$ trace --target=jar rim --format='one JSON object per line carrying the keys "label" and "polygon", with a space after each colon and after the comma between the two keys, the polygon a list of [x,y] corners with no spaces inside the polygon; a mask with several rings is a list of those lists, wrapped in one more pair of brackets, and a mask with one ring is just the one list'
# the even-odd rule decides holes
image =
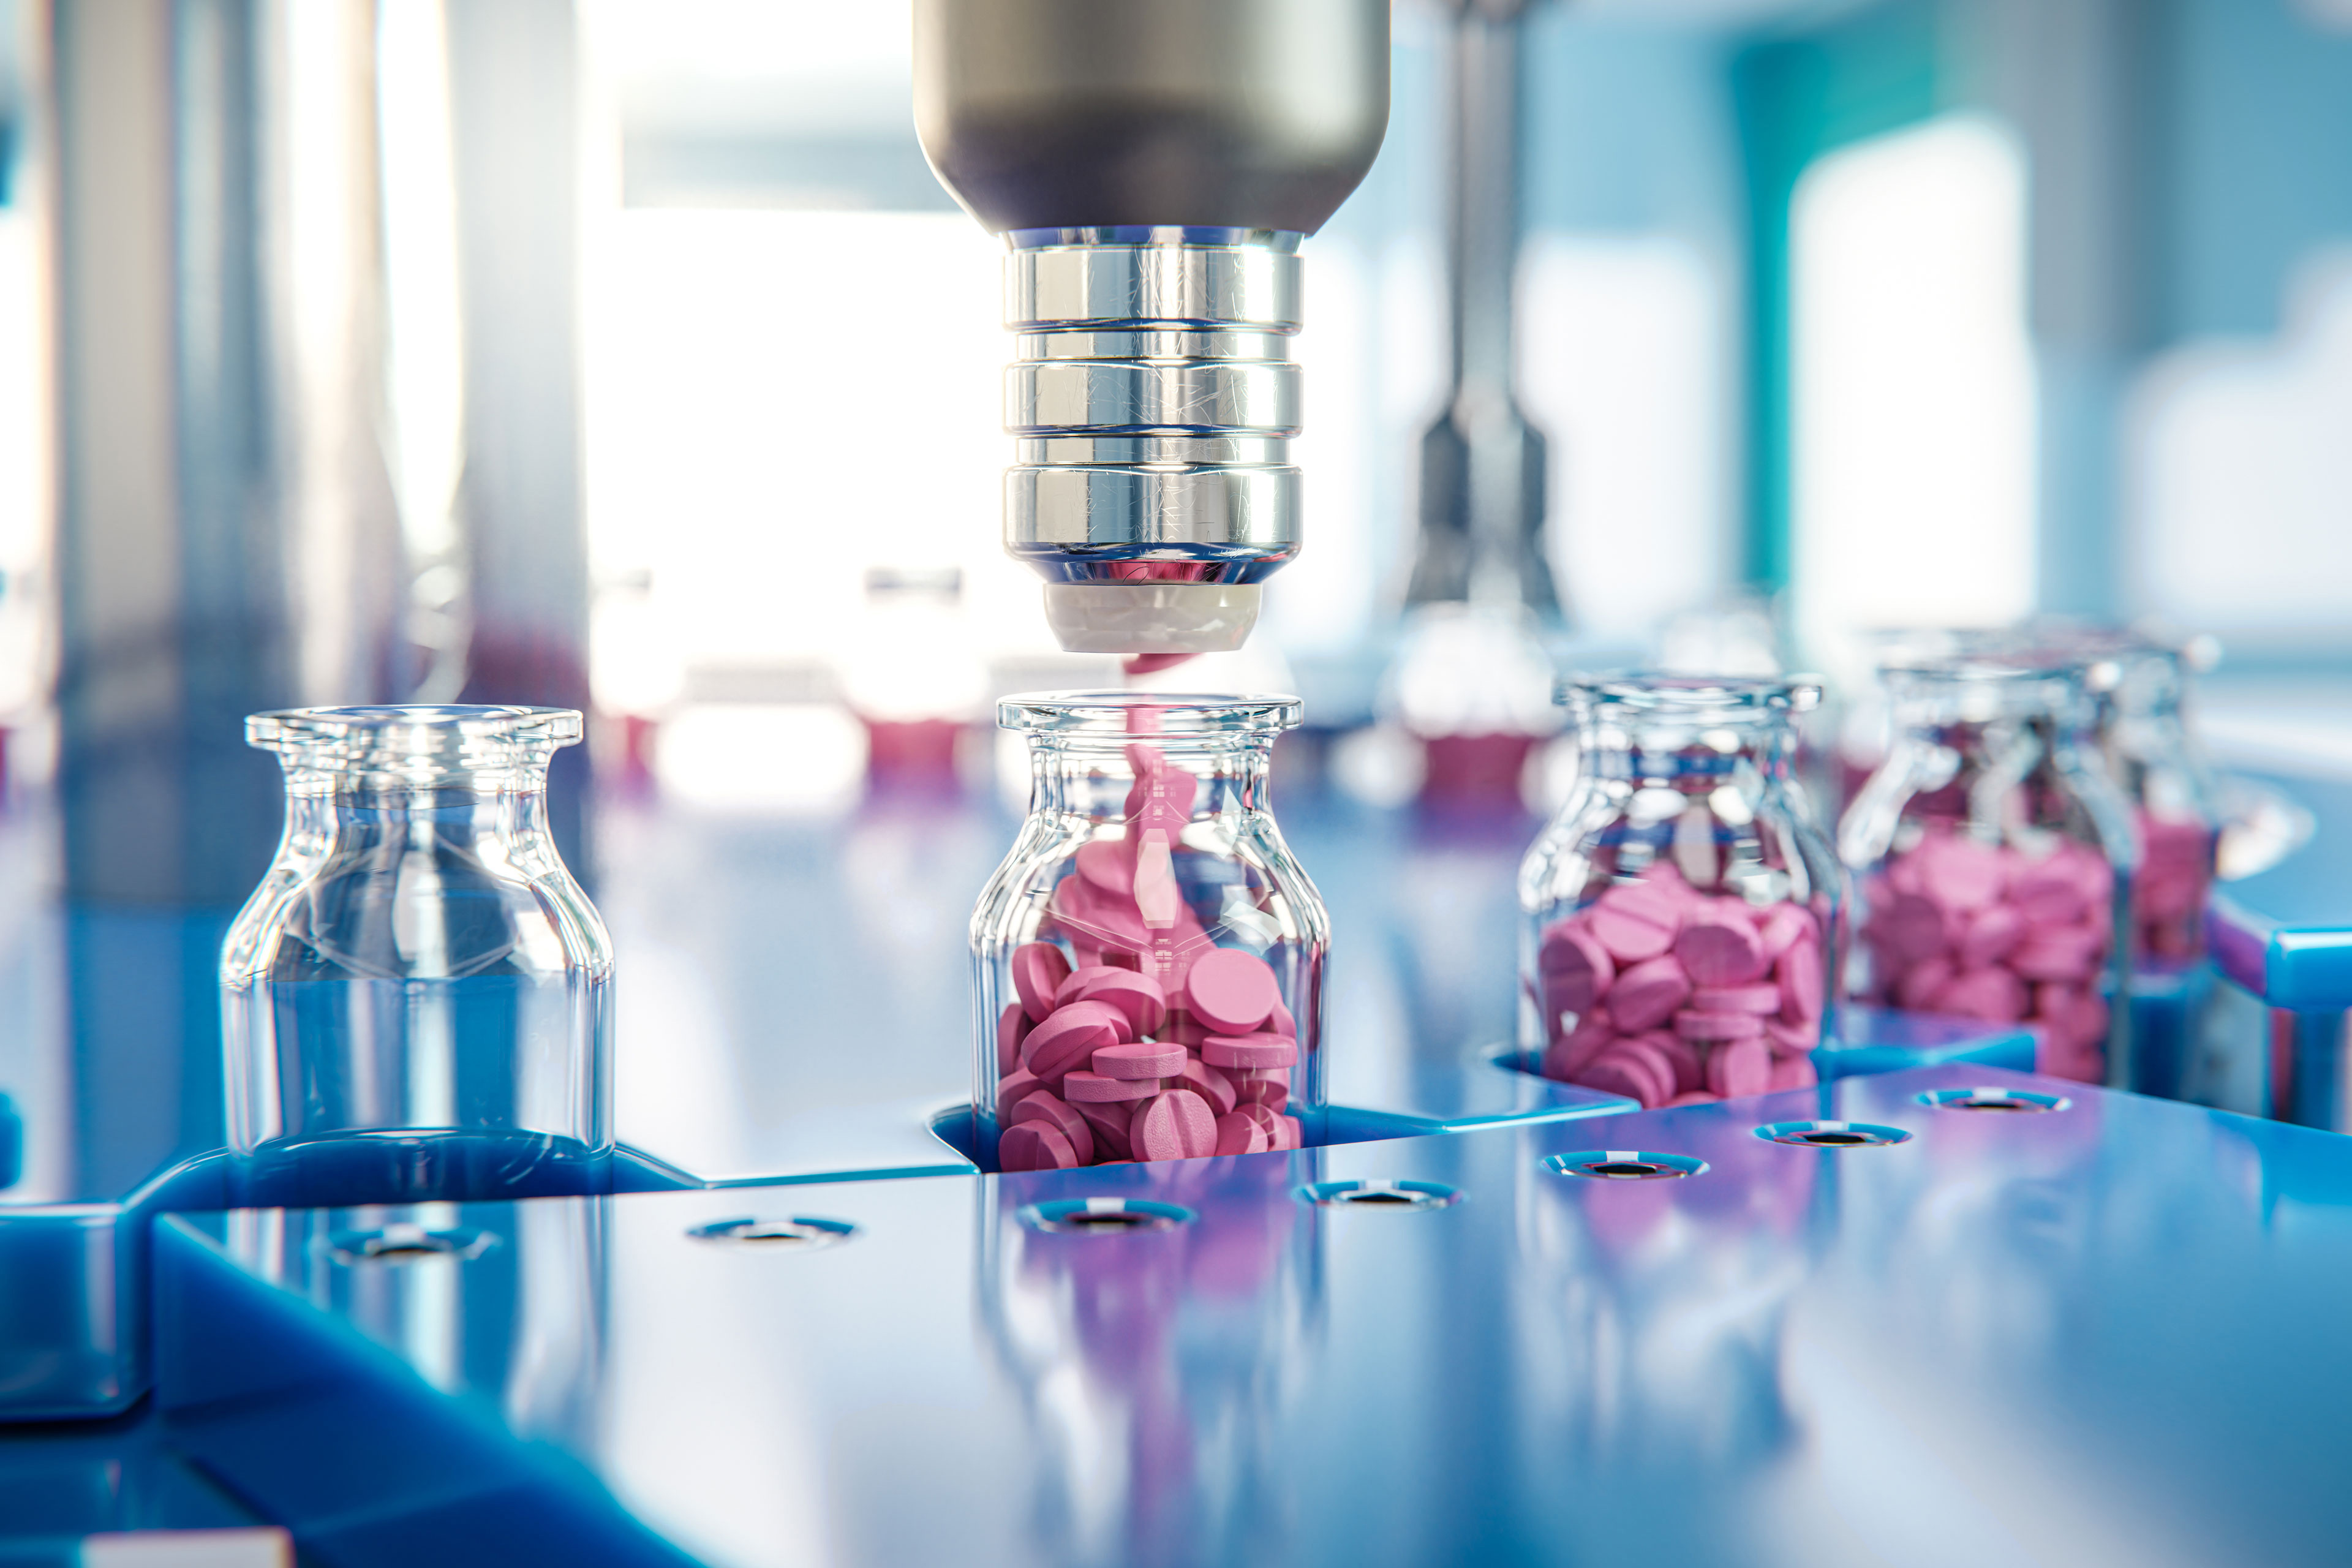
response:
{"label": "jar rim", "polygon": [[1744,708],[1778,712],[1806,712],[1819,706],[1825,689],[1820,679],[1810,675],[1754,677],[1635,669],[1595,672],[1577,671],[1559,681],[1553,700],[1563,705],[1593,702],[1670,711],[1706,711]]}
{"label": "jar rim", "polygon": [[518,751],[551,750],[580,742],[584,732],[583,716],[578,710],[516,705],[416,704],[328,706],[265,711],[247,717],[247,742],[256,748],[330,763],[460,761],[484,765]]}
{"label": "jar rim", "polygon": [[[1290,695],[1095,690],[1016,694],[998,703],[998,727],[1028,733],[1094,737],[1123,742],[1161,738],[1270,734],[1297,726],[1303,719],[1303,701]],[[1129,728],[1129,715],[1141,709],[1158,712],[1157,731],[1139,731]]]}

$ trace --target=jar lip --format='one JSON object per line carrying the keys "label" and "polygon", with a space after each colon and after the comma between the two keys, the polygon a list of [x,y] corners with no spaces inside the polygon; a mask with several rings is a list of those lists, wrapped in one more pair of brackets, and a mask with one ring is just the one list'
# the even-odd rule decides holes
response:
{"label": "jar lip", "polygon": [[[1193,693],[1121,690],[1019,693],[998,703],[998,726],[1003,729],[1032,733],[1097,737],[1120,742],[1171,737],[1270,734],[1297,726],[1303,719],[1303,703],[1297,697],[1279,694]],[[1153,731],[1130,729],[1130,715],[1138,710],[1156,710],[1159,725]]]}
{"label": "jar lip", "polygon": [[1756,677],[1637,669],[1596,672],[1578,671],[1561,679],[1555,688],[1554,701],[1567,705],[1588,702],[1667,711],[1697,713],[1740,709],[1792,712],[1807,712],[1820,705],[1824,689],[1820,678],[1809,675]]}
{"label": "jar lip", "polygon": [[585,724],[579,710],[511,705],[419,704],[331,706],[266,711],[247,717],[247,742],[256,748],[290,754],[308,754],[324,762],[461,760],[485,764],[516,750],[553,749],[581,741]]}

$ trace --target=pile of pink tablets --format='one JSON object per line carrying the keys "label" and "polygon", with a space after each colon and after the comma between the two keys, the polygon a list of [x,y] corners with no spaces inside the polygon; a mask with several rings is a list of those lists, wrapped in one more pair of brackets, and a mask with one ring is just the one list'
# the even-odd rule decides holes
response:
{"label": "pile of pink tablets", "polygon": [[2131,901],[2137,955],[2162,960],[2186,960],[2200,957],[2205,950],[2204,903],[2214,872],[2217,834],[2201,821],[2159,817],[2143,809],[2137,815],[2144,858],[2134,879]]}
{"label": "pile of pink tablets", "polygon": [[2079,841],[2061,838],[2039,857],[1933,825],[1915,846],[1894,856],[1867,887],[1869,916],[1861,934],[1873,952],[1874,994],[1897,1007],[2030,1026],[2040,1041],[2039,1069],[2087,1081],[2102,1078],[2110,1012],[2100,984],[2115,936],[2114,873],[2104,855]]}
{"label": "pile of pink tablets", "polygon": [[1549,1077],[1635,1098],[1646,1108],[1691,1104],[1809,1086],[1817,1080],[1809,1054],[1821,1041],[1827,974],[1821,923],[1812,912],[1792,900],[1755,906],[1738,897],[1712,896],[1695,889],[1670,864],[1660,863],[1637,879],[1619,882],[1545,930],[1539,945],[1538,987],[1549,1034],[1541,1070]]}
{"label": "pile of pink tablets", "polygon": [[1020,1171],[1297,1149],[1303,1134],[1299,1120],[1287,1112],[1291,1069],[1301,1061],[1296,1025],[1281,999],[1275,973],[1263,960],[1241,949],[1205,947],[1190,955],[1181,984],[1171,987],[1136,969],[1099,962],[1074,968],[1058,946],[1033,942],[1013,952],[1010,972],[1019,1000],[1005,1006],[999,1021],[997,1107],[1002,1169]]}

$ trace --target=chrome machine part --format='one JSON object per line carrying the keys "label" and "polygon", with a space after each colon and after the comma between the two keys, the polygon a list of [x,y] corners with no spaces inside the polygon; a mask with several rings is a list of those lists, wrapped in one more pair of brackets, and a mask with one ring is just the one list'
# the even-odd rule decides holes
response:
{"label": "chrome machine part", "polygon": [[1261,583],[1299,550],[1299,478],[1286,449],[1300,423],[1301,394],[1287,343],[1300,325],[1298,240],[1324,222],[1370,167],[1386,124],[1388,66],[1386,0],[1305,0],[1273,7],[1250,0],[917,0],[917,121],[935,172],[979,220],[1007,237],[1006,321],[1020,342],[1006,384],[1006,424],[1019,448],[1005,485],[1005,546],[1045,578],[1046,616],[1066,649],[1133,654],[1217,651],[1240,647],[1256,619]]}
{"label": "chrome machine part", "polygon": [[1444,0],[1451,16],[1448,72],[1448,258],[1453,384],[1444,410],[1423,437],[1419,542],[1407,599],[1413,605],[1463,601],[1518,608],[1550,621],[1560,608],[1545,544],[1547,468],[1545,437],[1520,408],[1516,391],[1514,291],[1520,239],[1521,38],[1529,0]]}

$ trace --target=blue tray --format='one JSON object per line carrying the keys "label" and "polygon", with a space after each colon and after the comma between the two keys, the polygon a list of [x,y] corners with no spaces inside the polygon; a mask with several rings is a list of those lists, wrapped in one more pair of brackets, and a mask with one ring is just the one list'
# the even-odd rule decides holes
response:
{"label": "blue tray", "polygon": [[[1278,1563],[1286,1568],[1459,1563],[2341,1563],[2352,1502],[2336,1473],[2352,1366],[2337,1309],[2352,1287],[2352,1142],[2328,1134],[1970,1065],[1842,1079],[1811,1091],[1685,1110],[1102,1171],[535,1201],[424,1213],[270,1212],[173,1216],[158,1225],[161,1405],[172,1440],[333,1563]],[[1888,1143],[1830,1148],[1767,1141],[1822,1134]]]}

